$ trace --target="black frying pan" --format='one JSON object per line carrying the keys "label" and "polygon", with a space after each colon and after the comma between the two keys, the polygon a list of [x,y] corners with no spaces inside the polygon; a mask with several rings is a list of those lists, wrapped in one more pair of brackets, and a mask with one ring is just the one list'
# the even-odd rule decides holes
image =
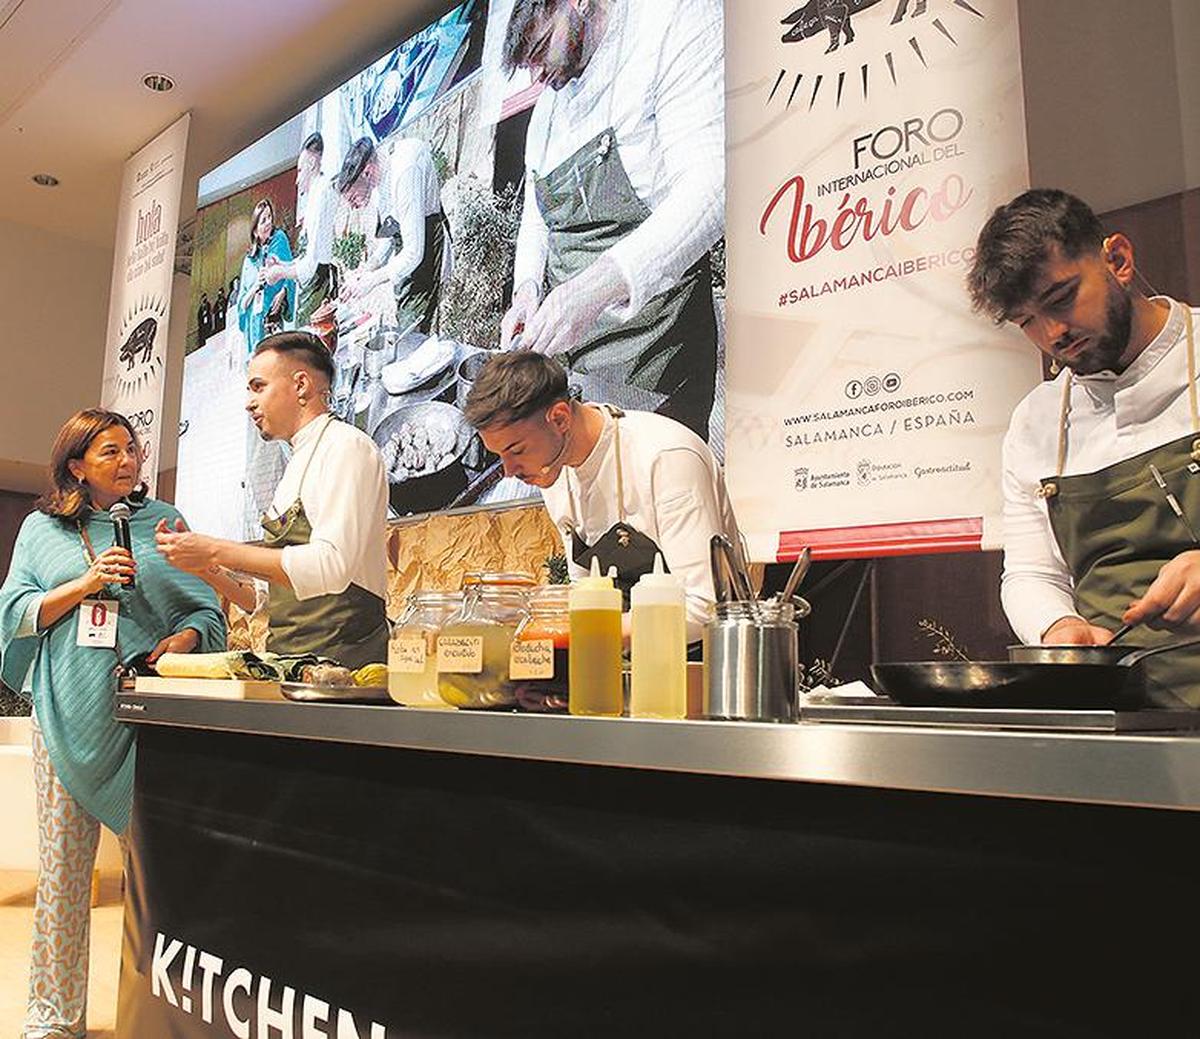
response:
{"label": "black frying pan", "polygon": [[1185,707],[1189,705],[1168,695],[1159,688],[1150,689],[1145,682],[1143,669],[1137,666],[1142,660],[1166,651],[1200,644],[1200,636],[1144,650],[1126,650],[1116,663],[1003,661],[997,662],[946,661],[875,664],[871,670],[878,689],[901,705],[916,706],[1043,709],[1143,709],[1149,707]]}

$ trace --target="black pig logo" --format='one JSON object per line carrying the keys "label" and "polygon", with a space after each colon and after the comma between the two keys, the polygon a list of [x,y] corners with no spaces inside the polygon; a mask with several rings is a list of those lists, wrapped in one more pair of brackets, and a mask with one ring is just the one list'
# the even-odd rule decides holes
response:
{"label": "black pig logo", "polygon": [[141,355],[141,363],[145,364],[150,362],[157,329],[157,322],[155,318],[149,317],[140,322],[126,340],[120,349],[119,360],[125,362],[127,371],[131,371],[138,359],[139,351]]}

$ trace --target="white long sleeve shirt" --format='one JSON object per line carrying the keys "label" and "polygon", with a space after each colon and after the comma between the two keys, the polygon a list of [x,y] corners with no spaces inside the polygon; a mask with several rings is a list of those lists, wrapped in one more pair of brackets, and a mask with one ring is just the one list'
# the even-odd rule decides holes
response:
{"label": "white long sleeve shirt", "polygon": [[[382,267],[391,283],[397,287],[410,278],[425,256],[426,218],[442,211],[441,186],[429,144],[417,138],[399,138],[392,146],[379,188],[378,215],[381,222],[391,217],[395,219],[401,239],[401,250],[391,255]],[[443,282],[450,274],[450,244],[447,240],[444,247],[441,274]]]}
{"label": "white long sleeve shirt", "polygon": [[325,176],[319,174],[313,180],[300,203],[302,218],[301,226],[306,248],[295,257],[295,268],[298,282],[302,287],[312,281],[319,264],[331,264],[333,260],[333,247],[335,236],[334,218],[337,204],[336,196]]}
{"label": "white long sleeve shirt", "polygon": [[616,313],[625,320],[638,313],[649,299],[668,289],[722,236],[724,221],[724,14],[720,0],[615,0],[604,37],[582,75],[559,90],[544,89],[535,106],[526,138],[526,184],[514,271],[515,285],[531,280],[541,285],[548,255],[548,232],[536,201],[533,176],[545,176],[606,129],[614,128],[618,153],[635,192],[651,212],[647,220],[607,251],[627,283],[630,301]]}
{"label": "white long sleeve shirt", "polygon": [[[291,440],[293,452],[273,498],[273,515],[280,516],[300,497],[313,532],[309,544],[284,547],[281,562],[298,600],[343,592],[352,583],[385,599],[387,587],[385,543],[388,490],[383,463],[375,443],[357,428],[338,420],[321,416],[307,423]],[[329,429],[320,436],[327,422]]]}
{"label": "white long sleeve shirt", "polygon": [[[1038,644],[1046,628],[1062,617],[1076,615],[1072,579],[1054,538],[1045,501],[1037,495],[1041,479],[1055,475],[1064,374],[1038,386],[1016,407],[1003,445],[1004,561],[1001,594],[1004,610],[1018,637],[1026,644]],[[1160,298],[1172,308],[1165,326],[1127,370],[1119,375],[1109,372],[1072,378],[1067,454],[1063,475],[1095,472],[1140,453],[1176,440],[1193,430],[1188,400],[1185,307],[1180,303]],[[1200,328],[1200,310],[1193,310],[1194,322]]]}
{"label": "white long sleeve shirt", "polygon": [[[737,525],[720,468],[710,449],[697,435],[676,421],[650,412],[627,411],[619,421],[625,522],[657,543],[671,572],[681,578],[686,591],[688,641],[698,641],[715,597],[711,573],[709,544],[713,534],[723,533],[738,545]],[[572,528],[591,547],[621,518],[617,494],[615,419],[605,409],[603,430],[595,447],[580,467],[565,467],[553,485],[543,491],[545,505],[562,538],[572,579],[586,573],[572,558]]]}

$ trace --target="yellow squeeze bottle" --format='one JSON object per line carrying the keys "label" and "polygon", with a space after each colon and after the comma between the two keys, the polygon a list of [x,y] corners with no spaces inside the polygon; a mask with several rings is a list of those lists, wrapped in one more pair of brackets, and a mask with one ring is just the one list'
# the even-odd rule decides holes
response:
{"label": "yellow squeeze bottle", "polygon": [[630,715],[636,717],[683,719],[687,714],[686,662],[687,655],[685,590],[679,578],[664,571],[661,553],[656,555],[653,573],[642,576],[631,590],[631,684]]}
{"label": "yellow squeeze bottle", "polygon": [[593,557],[590,575],[572,582],[569,593],[570,640],[568,706],[569,714],[620,717],[623,706],[621,663],[622,641],[622,598],[611,577],[600,574],[598,559]]}

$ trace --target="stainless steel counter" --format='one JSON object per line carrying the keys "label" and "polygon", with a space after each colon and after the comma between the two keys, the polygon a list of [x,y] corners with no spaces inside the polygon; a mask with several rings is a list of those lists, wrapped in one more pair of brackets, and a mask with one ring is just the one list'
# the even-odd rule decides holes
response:
{"label": "stainless steel counter", "polygon": [[117,716],[127,722],[257,735],[580,764],[878,788],[1184,810],[1200,810],[1200,737],[1189,735],[1140,735],[947,729],[893,725],[811,724],[783,725],[689,721],[659,721],[417,710],[387,707],[234,700],[130,693],[118,697]]}

